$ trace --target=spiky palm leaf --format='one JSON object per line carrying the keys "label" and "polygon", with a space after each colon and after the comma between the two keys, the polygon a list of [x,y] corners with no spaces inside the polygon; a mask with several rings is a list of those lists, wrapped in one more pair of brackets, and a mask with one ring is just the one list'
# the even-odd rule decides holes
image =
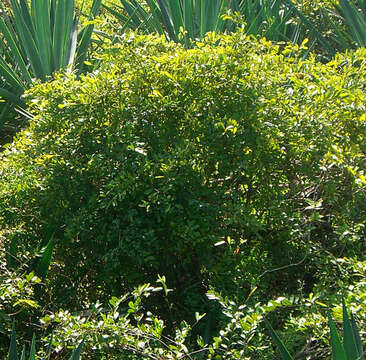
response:
{"label": "spiky palm leaf", "polygon": [[[10,0],[11,10],[9,14],[0,3],[1,14],[0,19],[0,96],[5,102],[1,111],[6,113],[13,106],[24,107],[24,102],[21,97],[25,90],[33,84],[34,78],[44,81],[56,71],[66,67],[82,72],[85,58],[91,39],[93,24],[89,24],[78,33],[78,16],[74,13],[74,0],[31,0],[30,7],[27,0]],[[95,17],[99,10],[102,0],[94,0],[90,15],[91,19]]]}

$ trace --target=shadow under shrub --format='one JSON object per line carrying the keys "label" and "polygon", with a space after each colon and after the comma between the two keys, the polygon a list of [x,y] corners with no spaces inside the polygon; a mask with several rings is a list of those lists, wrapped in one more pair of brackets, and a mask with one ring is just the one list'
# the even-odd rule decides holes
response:
{"label": "shadow under shrub", "polygon": [[[49,274],[49,289],[59,304],[78,307],[87,302],[124,293],[139,283],[151,281],[159,274],[166,275],[169,286],[175,289],[174,307],[167,304],[164,315],[172,320],[206,307],[203,295],[211,285],[234,296],[240,301],[245,298],[254,284],[260,283],[261,294],[269,298],[282,292],[292,292],[301,281],[310,289],[316,280],[312,276],[322,264],[312,253],[335,252],[356,252],[364,234],[365,204],[365,128],[364,50],[339,57],[327,65],[316,63],[314,59],[302,60],[302,48],[291,46],[282,49],[264,40],[256,41],[239,33],[229,36],[210,35],[194,49],[187,50],[158,38],[129,35],[119,47],[107,50],[100,70],[79,80],[69,75],[58,74],[56,80],[33,88],[27,95],[30,110],[36,115],[30,125],[0,157],[0,232],[6,247],[35,254],[54,234],[55,244],[54,264]],[[282,272],[270,272],[275,268],[282,268]]]}

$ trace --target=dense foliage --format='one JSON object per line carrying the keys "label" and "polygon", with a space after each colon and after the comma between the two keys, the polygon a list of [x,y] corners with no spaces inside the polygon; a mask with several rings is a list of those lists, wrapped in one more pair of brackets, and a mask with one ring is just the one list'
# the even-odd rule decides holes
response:
{"label": "dense foliage", "polygon": [[[347,286],[356,283],[350,275],[334,275],[328,265],[343,257],[361,261],[365,228],[365,74],[365,49],[338,55],[329,63],[321,64],[312,56],[305,58],[306,44],[281,47],[266,41],[247,37],[242,30],[230,36],[210,34],[190,50],[160,38],[126,34],[119,45],[104,49],[99,70],[78,79],[70,73],[57,74],[54,81],[38,85],[27,93],[28,110],[35,115],[30,124],[0,156],[0,241],[7,255],[7,267],[16,271],[20,260],[26,273],[36,270],[45,251],[54,252],[50,271],[34,289],[41,309],[33,310],[39,315],[64,309],[80,311],[99,299],[105,307],[112,295],[119,298],[140,284],[151,282],[164,275],[165,296],[152,292],[144,306],[165,321],[167,335],[184,319],[192,319],[195,312],[208,313],[192,333],[191,343],[199,333],[208,341],[224,327],[207,354],[213,358],[223,351],[233,359],[252,353],[246,346],[263,314],[283,304],[282,300],[258,311],[257,300],[266,302],[281,295],[291,296],[300,292],[311,301],[314,290],[330,302],[343,286],[335,286],[331,276],[342,279]],[[272,349],[264,347],[249,358],[271,358]],[[217,303],[217,299],[239,325],[226,321]],[[104,316],[106,331],[118,329],[112,319]],[[247,312],[256,315],[245,323],[242,303],[247,303]],[[327,280],[332,284],[324,294],[318,288]],[[217,292],[207,298],[205,294],[209,289]],[[140,345],[149,351],[150,341]],[[249,334],[243,343],[239,334]],[[262,334],[254,338],[261,345]],[[131,322],[145,321],[143,316]],[[95,322],[88,327],[94,333]]]}
{"label": "dense foliage", "polygon": [[[106,41],[118,42],[126,29],[133,29],[146,34],[164,34],[167,39],[182,43],[187,47],[194,46],[194,40],[202,40],[209,31],[230,33],[240,27],[244,28],[246,33],[266,38],[273,41],[289,41],[300,45],[305,38],[309,38],[309,49],[318,55],[322,61],[328,61],[339,51],[363,46],[366,32],[365,7],[361,0],[320,1],[298,0],[256,0],[252,1],[240,0],[158,0],[105,0],[100,10],[101,0],[42,0],[38,1],[22,0],[6,0],[0,6],[0,36],[2,43],[0,50],[0,93],[5,102],[0,104],[0,145],[10,141],[14,135],[27,121],[27,115],[22,97],[24,90],[32,86],[36,79],[43,81],[52,76],[53,72],[67,66],[80,72],[97,68],[99,62],[93,55],[96,49],[105,46]],[[95,25],[98,31],[92,32]],[[96,20],[97,13],[101,16]]]}
{"label": "dense foliage", "polygon": [[[318,1],[124,0],[105,1],[99,12],[100,0],[74,1],[64,0],[8,0],[0,8],[0,91],[6,102],[0,104],[0,144],[6,143],[23,126],[12,142],[0,150],[0,358],[57,358],[79,357],[81,346],[87,359],[254,359],[295,358],[330,359],[328,319],[333,357],[364,358],[356,324],[366,327],[365,255],[366,183],[365,51],[363,47],[366,30],[366,8],[361,0]],[[343,344],[335,331],[343,312]],[[349,322],[343,299],[356,318]],[[7,109],[23,106],[16,116]]]}

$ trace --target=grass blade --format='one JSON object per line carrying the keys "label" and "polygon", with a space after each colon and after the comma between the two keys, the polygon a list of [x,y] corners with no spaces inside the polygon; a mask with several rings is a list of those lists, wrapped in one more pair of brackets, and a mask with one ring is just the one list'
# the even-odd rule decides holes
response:
{"label": "grass blade", "polygon": [[329,15],[329,11],[328,10],[324,10],[320,7],[320,12],[330,26],[334,32],[335,36],[334,35],[333,39],[338,45],[341,50],[341,51],[345,51],[348,47],[349,49],[352,39],[352,38],[341,30],[341,28],[337,25],[336,24]]}
{"label": "grass blade", "polygon": [[13,93],[21,95],[25,89],[25,87],[23,84],[21,79],[15,71],[9,67],[9,66],[1,57],[0,60],[0,73],[1,75],[7,82],[11,87],[13,91]]}
{"label": "grass blade", "polygon": [[188,36],[185,36],[185,42],[189,41],[188,40],[187,37],[193,39],[195,35],[194,36],[195,32],[194,15],[194,5],[192,0],[186,0],[188,1],[183,1],[182,6],[182,11],[184,28],[187,33]]}
{"label": "grass blade", "polygon": [[150,12],[151,15],[145,13],[150,16],[145,16],[147,20],[147,21],[152,28],[160,34],[164,34],[164,30],[162,24],[163,24],[161,11],[158,5],[155,0],[146,0],[147,5],[148,4]]}
{"label": "grass blade", "polygon": [[68,47],[68,51],[66,57],[66,65],[69,66],[73,65],[75,57],[77,45],[77,32],[78,22],[76,16],[74,19],[72,28],[71,33],[70,42]]}
{"label": "grass blade", "polygon": [[201,29],[200,33],[201,39],[207,32],[212,31],[218,30],[217,25],[221,18],[222,1],[220,0],[205,0],[207,1],[203,1],[204,5],[204,20],[202,24],[201,22]]}
{"label": "grass blade", "polygon": [[[165,7],[169,13],[172,25],[173,25],[174,31],[177,38],[181,28],[185,29],[184,28],[184,24],[182,11],[181,2],[180,0],[165,0],[166,5]],[[159,3],[163,1],[159,0]]]}
{"label": "grass blade", "polygon": [[[61,68],[67,67],[68,63],[68,54],[70,54],[70,48],[71,44],[72,34],[73,25],[75,21],[74,14],[74,0],[69,0],[65,1],[65,5],[66,3],[64,10],[65,12],[63,16],[65,24],[64,31],[62,35],[62,55]],[[62,1],[64,0],[60,0],[58,1]],[[57,18],[57,13],[56,16]]]}
{"label": "grass blade", "polygon": [[65,34],[67,31],[67,24],[65,23],[66,11],[65,0],[59,0],[54,8],[54,18],[53,41],[53,60],[55,69],[59,69],[62,65],[62,61],[64,50],[64,42]]}
{"label": "grass blade", "polygon": [[[173,41],[178,42],[178,34],[175,30],[177,26],[175,23],[174,28],[173,27],[172,21],[169,15],[169,11],[166,1],[165,3],[161,0],[157,0],[157,2],[159,6],[160,11],[162,15],[163,22],[167,31],[168,35],[168,39]],[[179,31],[179,26],[178,28],[178,33]]]}
{"label": "grass blade", "polygon": [[7,100],[11,102],[15,105],[17,105],[21,107],[23,107],[26,105],[24,101],[20,98],[18,94],[15,94],[11,92],[4,88],[0,88],[0,97]]}
{"label": "grass blade", "polygon": [[[137,3],[136,5],[133,1],[133,4],[129,3],[128,1],[122,0],[121,1],[122,5],[123,5],[125,10],[129,16],[129,17],[128,21],[132,21],[135,27],[135,29],[139,28],[141,26],[142,22],[138,15],[140,12],[142,8],[143,7],[139,4]],[[147,13],[145,18],[144,16],[143,19],[147,19],[148,15]]]}

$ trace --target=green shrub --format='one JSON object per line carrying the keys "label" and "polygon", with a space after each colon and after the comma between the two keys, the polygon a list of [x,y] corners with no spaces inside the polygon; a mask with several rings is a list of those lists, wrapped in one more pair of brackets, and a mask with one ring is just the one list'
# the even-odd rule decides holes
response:
{"label": "green shrub", "polygon": [[223,313],[228,319],[227,323],[221,330],[219,335],[211,340],[205,342],[203,337],[194,334],[194,328],[208,315],[195,312],[195,319],[190,325],[185,321],[175,325],[173,334],[166,337],[166,325],[164,321],[152,313],[147,305],[147,299],[155,293],[163,291],[166,286],[164,278],[159,278],[157,282],[163,286],[155,287],[148,284],[140,285],[129,294],[124,294],[121,298],[114,297],[104,306],[99,302],[88,306],[82,311],[74,314],[62,310],[52,314],[48,314],[41,319],[41,325],[46,326],[54,325],[54,339],[53,343],[57,352],[68,347],[75,347],[78,341],[82,336],[86,339],[83,352],[89,360],[120,359],[178,359],[185,357],[192,359],[263,359],[266,353],[266,359],[271,359],[270,350],[263,340],[263,334],[257,331],[265,316],[292,303],[282,297],[264,304],[258,303],[253,306],[245,305],[238,305],[217,293],[211,291],[207,295],[209,299],[218,303]]}
{"label": "green shrub", "polygon": [[34,254],[54,236],[54,263],[49,274],[49,286],[58,302],[79,307],[86,301],[120,294],[140,283],[154,280],[158,274],[165,274],[176,295],[170,300],[175,306],[167,305],[163,313],[172,320],[207,306],[202,296],[210,286],[215,286],[242,302],[254,284],[259,284],[258,294],[267,298],[278,294],[278,287],[292,292],[300,280],[308,292],[316,280],[313,274],[322,264],[321,251],[357,254],[364,235],[365,207],[365,75],[365,49],[339,56],[327,65],[319,64],[312,57],[303,61],[305,47],[289,46],[283,49],[264,40],[256,41],[239,32],[231,36],[210,35],[194,49],[188,50],[160,38],[126,35],[122,44],[105,52],[101,70],[77,80],[70,74],[59,74],[55,81],[39,85],[28,93],[29,110],[36,115],[30,125],[2,155],[0,163],[0,218],[5,247]]}

